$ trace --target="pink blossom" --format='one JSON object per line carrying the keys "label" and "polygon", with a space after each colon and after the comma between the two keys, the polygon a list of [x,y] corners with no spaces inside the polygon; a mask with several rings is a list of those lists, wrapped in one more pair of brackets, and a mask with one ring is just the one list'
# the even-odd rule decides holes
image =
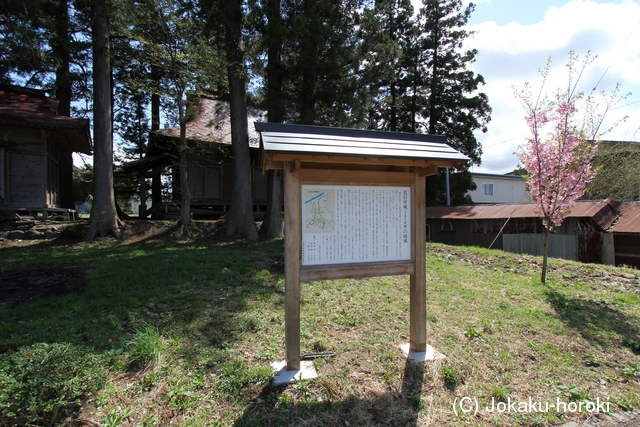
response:
{"label": "pink blossom", "polygon": [[[544,226],[551,231],[560,226],[573,207],[577,199],[583,195],[587,184],[593,180],[596,174],[591,165],[591,161],[597,149],[597,141],[587,141],[584,135],[571,122],[572,116],[576,111],[574,102],[560,102],[553,108],[534,111],[526,120],[533,137],[525,144],[525,150],[519,156],[523,166],[528,172],[528,185],[532,200],[536,206],[536,210],[542,217]],[[541,128],[550,122],[554,127],[545,139],[540,136]]]}

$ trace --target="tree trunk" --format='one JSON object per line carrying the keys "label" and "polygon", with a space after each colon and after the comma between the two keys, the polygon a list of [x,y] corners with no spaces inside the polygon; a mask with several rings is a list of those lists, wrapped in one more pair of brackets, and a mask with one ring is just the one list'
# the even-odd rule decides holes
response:
{"label": "tree trunk", "polygon": [[188,147],[183,146],[180,152],[179,166],[181,193],[181,204],[179,226],[179,233],[183,236],[188,236],[191,231],[191,212],[190,207],[191,199],[188,181],[188,155],[189,151]]}
{"label": "tree trunk", "polygon": [[258,240],[252,205],[250,155],[248,136],[248,130],[246,100],[246,76],[244,66],[244,55],[242,43],[242,0],[226,0],[225,44],[228,63],[228,73],[230,100],[230,112],[233,164],[234,168],[233,177],[233,196],[229,212],[225,218],[226,234],[230,236],[236,234],[243,236],[251,240]]}
{"label": "tree trunk", "polygon": [[111,73],[108,14],[105,0],[96,0],[93,4],[92,38],[93,50],[94,118],[94,197],[91,211],[89,227],[85,239],[92,240],[97,237],[113,236],[120,237],[119,228],[121,224],[116,211],[113,183],[113,146]]}
{"label": "tree trunk", "polygon": [[[55,97],[59,102],[58,113],[63,116],[71,116],[72,81],[70,71],[71,54],[69,45],[71,40],[69,25],[69,14],[67,1],[61,0],[51,5],[51,13],[54,18],[54,29],[51,41],[51,48],[57,61],[55,85]],[[60,207],[73,209],[75,206],[73,196],[72,180],[73,170],[73,152],[68,150],[61,150],[58,155],[59,179],[59,198],[58,203]]]}
{"label": "tree trunk", "polygon": [[185,106],[182,99],[184,91],[180,91],[180,95],[178,100],[178,104],[180,128],[180,156],[179,163],[181,202],[179,226],[179,233],[183,236],[188,236],[191,231],[191,212],[190,208],[191,198],[188,179],[188,166],[189,148],[186,137],[186,117]]}
{"label": "tree trunk", "polygon": [[278,170],[269,170],[267,173],[267,208],[263,222],[260,231],[261,236],[268,238],[278,238],[283,236],[283,215],[282,210],[284,193],[283,188],[283,184],[282,171]]}
{"label": "tree trunk", "polygon": [[546,282],[547,271],[548,263],[548,241],[550,233],[550,230],[545,227],[543,238],[543,255],[542,266],[541,281],[544,285]]}
{"label": "tree trunk", "polygon": [[396,101],[397,103],[396,94],[396,84],[392,82],[390,85],[390,92],[391,102],[389,122],[389,130],[394,132],[397,131],[397,108]]}
{"label": "tree trunk", "polygon": [[[267,50],[268,57],[267,70],[267,99],[268,121],[272,123],[282,123],[285,115],[282,93],[283,76],[281,60],[282,38],[283,31],[282,27],[281,0],[267,0],[267,17],[268,23],[267,32],[269,36]],[[283,200],[283,185],[282,172],[278,170],[268,170],[267,175],[267,207],[264,220],[260,229],[261,237],[283,237],[283,216],[282,212]]]}
{"label": "tree trunk", "polygon": [[439,58],[438,54],[439,44],[439,34],[435,28],[433,36],[434,40],[432,62],[432,75],[430,85],[429,108],[429,134],[435,135],[437,132],[436,126],[440,118],[438,117],[437,111],[439,83],[439,77],[438,73],[439,69]]}
{"label": "tree trunk", "polygon": [[[151,96],[151,114],[152,118],[151,123],[151,131],[160,130],[160,95],[154,92]],[[162,201],[162,176],[160,172],[152,177],[151,194],[152,202],[152,206],[159,205]],[[157,67],[152,66],[152,74],[154,81],[159,81]],[[148,152],[150,152],[152,147],[149,147]]]}
{"label": "tree trunk", "polygon": [[[300,103],[299,110],[301,124],[314,125],[316,121],[316,105],[317,89],[319,77],[318,53],[320,50],[320,41],[318,35],[312,33],[312,37],[303,38],[300,44],[302,67],[302,80],[300,89]],[[317,26],[318,14],[317,0],[304,0],[302,6],[304,15],[308,22],[311,22],[314,27]]]}

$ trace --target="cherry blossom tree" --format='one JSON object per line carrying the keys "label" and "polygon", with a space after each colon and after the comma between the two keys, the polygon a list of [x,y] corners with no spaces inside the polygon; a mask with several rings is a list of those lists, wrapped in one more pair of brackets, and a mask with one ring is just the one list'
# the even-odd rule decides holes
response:
{"label": "cherry blossom tree", "polygon": [[582,58],[570,51],[567,64],[568,80],[566,87],[556,90],[552,97],[544,96],[544,87],[549,75],[551,60],[549,59],[545,68],[540,70],[543,82],[539,93],[534,96],[530,84],[525,84],[524,89],[515,93],[526,111],[526,121],[532,136],[527,141],[519,155],[520,160],[527,173],[527,183],[536,212],[541,216],[544,227],[543,242],[543,261],[541,282],[545,284],[548,264],[548,237],[560,226],[571,211],[577,199],[584,194],[587,184],[595,178],[596,174],[591,162],[598,148],[598,139],[610,129],[600,132],[606,114],[617,101],[618,86],[609,94],[602,93],[598,96],[591,94],[587,96],[576,89],[585,70],[595,59],[589,53]]}

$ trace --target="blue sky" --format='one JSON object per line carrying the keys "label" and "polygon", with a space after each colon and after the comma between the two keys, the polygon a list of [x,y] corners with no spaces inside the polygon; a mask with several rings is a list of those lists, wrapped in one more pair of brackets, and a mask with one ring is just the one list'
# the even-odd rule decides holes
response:
{"label": "blue sky", "polygon": [[465,42],[465,47],[478,49],[477,61],[469,68],[485,77],[486,84],[481,90],[487,94],[493,111],[488,132],[475,134],[483,147],[482,165],[473,167],[475,172],[506,173],[518,166],[518,159],[514,154],[529,136],[524,120],[524,111],[514,95],[514,89],[521,89],[527,81],[535,87],[541,80],[537,70],[544,67],[549,57],[552,61],[546,94],[566,84],[566,66],[569,50],[584,56],[589,50],[596,58],[581,79],[581,90],[590,93],[597,84],[596,93],[602,91],[610,92],[618,82],[623,93],[633,93],[607,115],[607,124],[611,124],[618,119],[628,115],[627,120],[602,139],[640,141],[640,25],[640,0],[611,1],[589,0],[556,1],[542,0],[479,0],[468,24],[468,29],[476,33]]}

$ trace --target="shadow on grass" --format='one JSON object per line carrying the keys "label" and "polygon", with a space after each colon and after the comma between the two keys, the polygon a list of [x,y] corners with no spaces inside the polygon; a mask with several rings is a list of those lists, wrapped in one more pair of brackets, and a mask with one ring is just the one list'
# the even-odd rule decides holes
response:
{"label": "shadow on grass", "polygon": [[[192,379],[216,374],[222,379],[210,385],[212,394],[222,387],[219,383],[244,385],[246,374],[251,381],[255,375],[250,367],[236,361],[237,356],[229,350],[235,343],[270,326],[256,307],[272,310],[278,304],[283,293],[281,276],[270,273],[268,267],[282,258],[283,242],[277,240],[260,242],[228,241],[220,244],[194,243],[179,245],[136,244],[123,246],[104,240],[87,244],[60,245],[50,242],[1,249],[5,267],[47,275],[52,271],[61,271],[71,264],[86,276],[86,289],[82,292],[60,296],[44,296],[38,300],[14,306],[0,305],[0,350],[7,351],[38,343],[70,343],[88,353],[109,356],[103,361],[105,372],[126,371],[132,384],[143,378],[148,387],[163,390],[158,399],[160,410],[178,408],[192,409],[196,404],[188,400],[188,396],[204,384],[203,380]],[[146,351],[149,346],[131,346],[132,339],[147,325],[158,332],[158,347],[167,359],[166,377],[144,372],[142,365],[136,367],[141,372],[129,372],[136,347]],[[43,278],[36,275],[25,283],[19,282],[16,286],[31,286]],[[55,372],[68,370],[67,365],[60,365]],[[48,402],[38,397],[39,406]],[[70,415],[79,409],[68,408]],[[20,402],[18,407],[25,408],[26,404]]]}
{"label": "shadow on grass", "polygon": [[567,326],[577,331],[587,340],[604,347],[613,345],[618,346],[617,337],[621,340],[624,345],[629,346],[629,343],[638,343],[640,335],[639,319],[625,314],[609,306],[605,300],[601,302],[576,298],[569,298],[555,290],[549,288],[545,293],[546,300],[552,305],[559,317]]}
{"label": "shadow on grass", "polygon": [[[320,378],[315,380],[275,387],[271,385],[264,387],[259,395],[238,419],[232,424],[237,427],[296,425],[348,425],[361,427],[386,425],[393,426],[417,426],[419,413],[422,407],[421,398],[423,390],[425,371],[424,364],[407,361],[404,370],[403,380],[400,390],[360,397],[353,395],[342,396],[337,390],[332,391],[332,382]],[[290,388],[307,387],[311,385],[326,390],[327,399],[322,401],[295,402],[284,393]]]}
{"label": "shadow on grass", "polygon": [[101,244],[60,246],[50,242],[22,247],[2,249],[10,267],[25,269],[38,269],[45,265],[48,269],[63,268],[70,264],[88,272],[87,287],[83,294],[46,298],[16,307],[0,307],[0,322],[3,326],[0,336],[0,343],[26,345],[38,342],[66,342],[89,345],[99,351],[119,348],[142,323],[157,326],[173,336],[187,337],[191,343],[199,341],[203,345],[224,348],[235,342],[239,334],[260,326],[259,319],[246,319],[247,300],[278,298],[282,293],[279,275],[267,272],[270,260],[282,258],[282,241],[259,242],[229,241],[220,245],[201,243],[167,246],[163,245],[143,244],[122,246]]}

